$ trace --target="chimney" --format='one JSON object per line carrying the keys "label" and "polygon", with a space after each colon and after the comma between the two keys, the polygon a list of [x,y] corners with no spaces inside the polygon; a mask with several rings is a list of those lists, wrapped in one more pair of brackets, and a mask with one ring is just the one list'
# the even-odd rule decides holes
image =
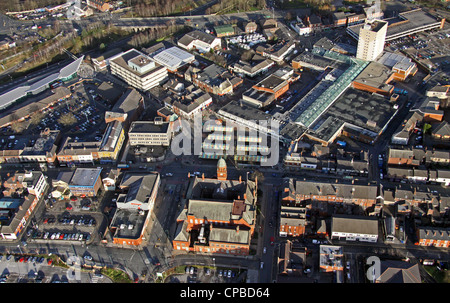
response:
{"label": "chimney", "polygon": [[190,172],[188,172],[188,180],[190,177]]}
{"label": "chimney", "polygon": [[204,181],[205,177],[204,178],[204,173],[202,173],[202,181]]}
{"label": "chimney", "polygon": [[236,226],[236,233],[239,233],[239,226],[240,225]]}
{"label": "chimney", "polygon": [[239,176],[239,183],[242,183],[242,178],[243,177]]}
{"label": "chimney", "polygon": [[244,193],[244,200],[248,199],[247,198],[246,193]]}

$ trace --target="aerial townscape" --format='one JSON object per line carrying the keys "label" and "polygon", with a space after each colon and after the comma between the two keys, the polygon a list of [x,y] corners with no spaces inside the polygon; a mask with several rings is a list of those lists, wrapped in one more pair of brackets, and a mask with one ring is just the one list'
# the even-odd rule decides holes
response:
{"label": "aerial townscape", "polygon": [[[449,283],[450,239],[450,25],[450,1],[400,0],[184,0],[148,1],[140,0],[4,0],[0,6],[0,283],[145,283],[186,285],[184,291],[173,294],[178,298],[270,298],[270,286],[286,283]],[[214,294],[187,289],[188,283],[240,286]]]}

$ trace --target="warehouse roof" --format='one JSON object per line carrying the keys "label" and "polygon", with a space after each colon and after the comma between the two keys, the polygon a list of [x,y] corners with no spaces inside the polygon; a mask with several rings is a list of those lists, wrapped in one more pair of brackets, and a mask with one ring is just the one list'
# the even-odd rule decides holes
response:
{"label": "warehouse roof", "polygon": [[171,70],[177,69],[177,68],[195,60],[195,56],[175,46],[161,51],[153,57],[156,62],[166,67]]}

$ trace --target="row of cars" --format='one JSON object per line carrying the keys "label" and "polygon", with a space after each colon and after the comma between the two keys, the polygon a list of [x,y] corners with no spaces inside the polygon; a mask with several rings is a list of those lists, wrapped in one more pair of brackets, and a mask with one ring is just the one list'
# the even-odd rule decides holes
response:
{"label": "row of cars", "polygon": [[23,263],[37,263],[41,264],[45,262],[49,265],[53,264],[53,260],[50,258],[41,257],[28,255],[15,255],[9,254],[5,256],[4,255],[0,255],[0,261],[6,260],[4,261],[14,260],[14,262]]}
{"label": "row of cars", "polygon": [[[236,272],[230,269],[228,270],[219,269],[216,274],[220,277],[228,278],[232,278],[236,277]],[[194,275],[197,274],[197,268],[194,266],[186,266],[185,271],[186,274]],[[212,270],[209,268],[205,267],[204,270],[204,274],[207,276],[209,276],[213,274]]]}
{"label": "row of cars", "polygon": [[55,240],[80,241],[84,240],[86,241],[90,240],[91,237],[89,233],[79,233],[81,232],[73,233],[52,232],[45,232],[42,238],[45,240],[49,239],[51,240]]}

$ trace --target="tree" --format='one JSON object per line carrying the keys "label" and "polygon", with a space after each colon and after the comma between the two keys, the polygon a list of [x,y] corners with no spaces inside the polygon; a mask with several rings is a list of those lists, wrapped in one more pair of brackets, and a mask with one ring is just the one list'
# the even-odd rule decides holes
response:
{"label": "tree", "polygon": [[70,126],[76,123],[77,121],[76,117],[72,114],[74,113],[68,113],[64,115],[63,115],[58,119],[58,123],[59,123],[64,126]]}
{"label": "tree", "polygon": [[40,123],[43,118],[44,118],[45,114],[41,112],[38,112],[34,113],[31,117],[30,121],[30,125],[36,125]]}

